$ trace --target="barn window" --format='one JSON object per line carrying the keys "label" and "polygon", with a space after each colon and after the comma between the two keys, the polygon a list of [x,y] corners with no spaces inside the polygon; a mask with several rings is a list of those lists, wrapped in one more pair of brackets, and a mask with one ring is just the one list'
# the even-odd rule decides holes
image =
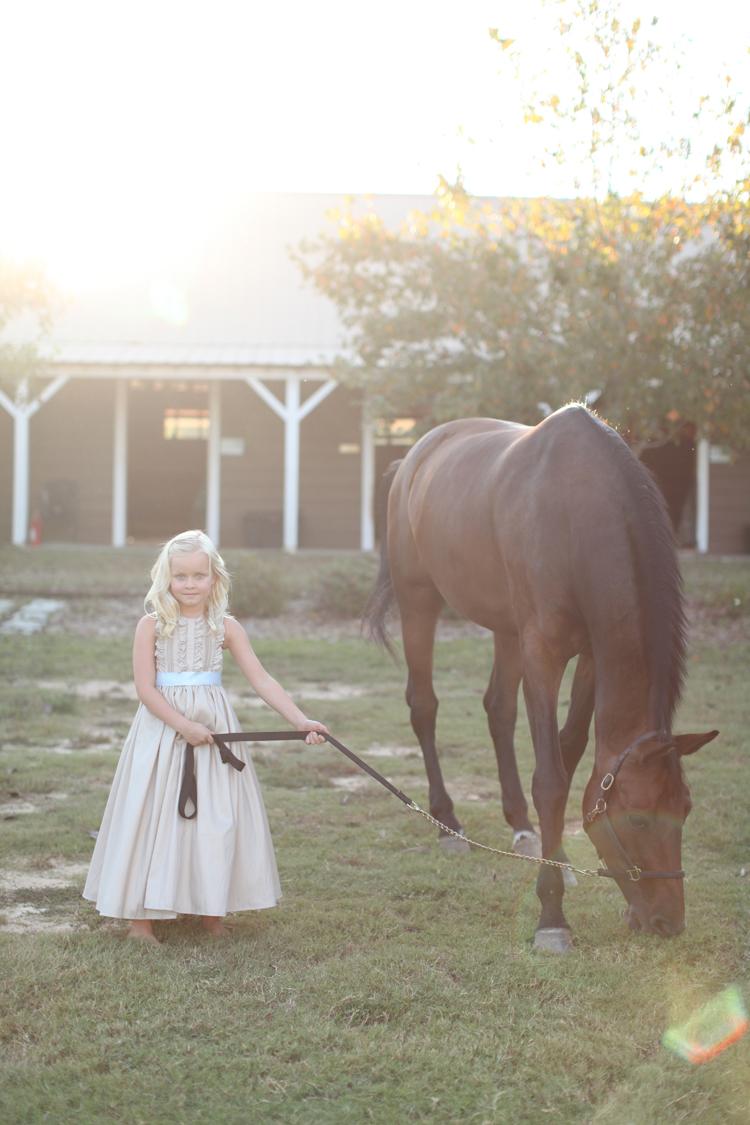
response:
{"label": "barn window", "polygon": [[209,413],[208,409],[192,408],[166,408],[164,412],[163,425],[163,437],[168,440],[207,440],[209,429]]}
{"label": "barn window", "polygon": [[405,417],[401,418],[379,419],[375,422],[375,445],[401,445],[408,446],[413,444],[416,439],[415,429],[416,419],[412,417]]}

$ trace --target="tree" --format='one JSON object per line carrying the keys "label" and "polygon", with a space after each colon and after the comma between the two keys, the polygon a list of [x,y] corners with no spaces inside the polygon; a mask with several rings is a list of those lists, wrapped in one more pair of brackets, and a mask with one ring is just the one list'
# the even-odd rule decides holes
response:
{"label": "tree", "polygon": [[39,345],[50,328],[55,298],[51,287],[41,271],[31,266],[23,266],[0,260],[0,387],[13,401],[21,393],[28,394],[35,385],[46,379],[39,353]]}
{"label": "tree", "polygon": [[[374,413],[418,415],[423,428],[457,415],[489,414],[533,422],[566,401],[599,392],[609,420],[642,440],[660,437],[689,420],[705,435],[739,447],[750,445],[747,288],[749,211],[746,180],[701,202],[685,202],[685,192],[648,199],[638,190],[619,196],[613,189],[613,169],[629,141],[632,159],[665,161],[686,150],[684,138],[658,147],[638,145],[637,83],[659,53],[651,38],[640,44],[641,21],[626,26],[616,15],[617,3],[568,3],[587,24],[571,49],[574,79],[562,94],[550,92],[524,105],[530,127],[569,119],[588,123],[586,146],[591,169],[588,194],[566,201],[544,200],[483,202],[441,179],[433,211],[411,215],[399,229],[390,231],[372,211],[351,204],[333,217],[335,230],[302,247],[297,259],[309,280],[335,302],[349,334],[349,358],[338,363],[338,378],[363,389]],[[708,156],[705,176],[716,177],[729,159],[743,160],[743,114],[725,101],[717,130],[731,128],[727,139],[716,142]],[[513,43],[494,33],[502,51],[513,51]],[[565,148],[558,143],[552,157],[566,160]],[[562,22],[558,31],[564,40],[573,25]],[[586,130],[573,133],[575,151]]]}

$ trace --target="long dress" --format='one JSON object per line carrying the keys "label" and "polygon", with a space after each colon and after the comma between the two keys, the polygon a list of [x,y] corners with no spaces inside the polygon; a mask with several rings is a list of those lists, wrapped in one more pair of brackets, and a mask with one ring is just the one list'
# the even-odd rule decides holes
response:
{"label": "long dress", "polygon": [[[241,772],[222,762],[215,745],[195,747],[198,806],[196,819],[188,820],[177,814],[182,774],[185,740],[141,703],[125,741],[102,820],[83,894],[103,916],[130,919],[169,919],[181,914],[220,916],[241,910],[257,910],[275,906],[281,894],[273,847],[259,785],[247,747],[233,742],[231,751],[246,764]],[[178,712],[218,733],[242,729],[220,682],[223,653],[223,627],[212,633],[206,618],[180,618],[171,636],[164,637],[157,622],[155,649],[157,673],[179,673],[170,679],[217,680],[214,684],[159,686],[159,690]]]}

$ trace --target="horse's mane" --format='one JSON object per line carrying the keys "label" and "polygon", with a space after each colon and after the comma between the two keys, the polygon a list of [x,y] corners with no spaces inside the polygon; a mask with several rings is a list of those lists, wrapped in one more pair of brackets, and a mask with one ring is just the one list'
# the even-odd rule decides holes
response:
{"label": "horse's mane", "polygon": [[674,713],[680,698],[685,673],[686,629],[682,582],[678,565],[672,525],[663,496],[653,475],[638,459],[620,436],[587,409],[586,414],[608,445],[609,458],[619,472],[627,499],[625,515],[627,531],[638,584],[642,596],[641,629],[644,649],[650,672],[650,707],[655,729],[670,733]]}

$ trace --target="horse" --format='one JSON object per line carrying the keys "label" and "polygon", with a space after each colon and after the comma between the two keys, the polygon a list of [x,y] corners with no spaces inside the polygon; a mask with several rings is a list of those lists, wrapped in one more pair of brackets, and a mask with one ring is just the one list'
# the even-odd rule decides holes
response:
{"label": "horse", "polygon": [[[619,435],[583,405],[572,403],[533,426],[490,418],[457,419],[430,430],[386,474],[387,509],[378,575],[362,619],[372,638],[389,646],[386,617],[394,599],[398,605],[408,677],[406,699],[427,772],[430,814],[456,833],[464,834],[441,774],[435,738],[438,701],[433,688],[432,661],[436,624],[444,604],[494,633],[494,662],[484,704],[498,765],[503,811],[517,843],[535,836],[517,769],[513,738],[521,683],[535,755],[532,794],[540,828],[542,858],[563,863],[562,834],[571,779],[586,747],[592,715],[596,742],[592,770],[583,798],[584,827],[627,902],[626,917],[631,928],[668,937],[683,931],[685,914],[681,864],[682,829],[691,801],[680,761],[719,733],[672,735],[672,723],[685,674],[686,629],[682,587],[671,525],[658,485]],[[572,947],[572,935],[563,911],[564,881],[560,867],[542,864],[535,887],[541,906],[534,947],[561,953]],[[570,707],[562,732],[557,721],[558,695],[565,667],[577,656]]]}

